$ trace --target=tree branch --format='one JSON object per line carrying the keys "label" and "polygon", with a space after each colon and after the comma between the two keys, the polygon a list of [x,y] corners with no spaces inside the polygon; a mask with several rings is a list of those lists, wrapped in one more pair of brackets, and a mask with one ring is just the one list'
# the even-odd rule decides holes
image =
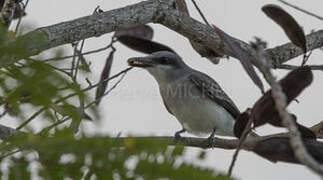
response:
{"label": "tree branch", "polygon": [[[268,59],[271,60],[271,65],[274,67],[278,67],[282,64],[294,58],[303,54],[302,50],[293,44],[291,43],[287,43],[282,45],[274,47],[275,48],[266,49],[264,55],[268,62]],[[309,51],[319,48],[323,46],[323,30],[320,30],[306,35],[307,46]]]}
{"label": "tree branch", "polygon": [[[247,139],[241,146],[241,148],[247,151],[251,151],[273,162],[281,161],[285,162],[296,163],[300,163],[295,157],[289,143],[289,133],[280,133],[282,134],[277,134],[265,136],[261,136],[254,138]],[[238,139],[228,139],[214,138],[213,144],[210,146],[208,139],[204,138],[189,137],[185,137],[178,139],[171,137],[118,137],[113,139],[116,141],[124,141],[127,139],[132,138],[136,141],[144,141],[153,139],[155,141],[166,142],[170,145],[183,145],[187,147],[194,147],[206,149],[211,148],[217,148],[229,150],[233,150],[237,148],[239,141]],[[318,141],[310,140],[303,140],[306,146],[310,151],[314,158],[315,157],[318,162],[323,162],[323,153],[321,150],[323,147],[323,143]],[[21,131],[17,131],[12,128],[0,125],[0,139],[4,140],[14,135],[23,132]],[[316,125],[312,127],[316,127]]]}
{"label": "tree branch", "polygon": [[[88,38],[101,36],[101,35],[112,32],[118,29],[123,29],[141,24],[154,23],[159,23],[177,32],[191,40],[197,41],[210,48],[221,55],[228,55],[234,57],[232,52],[221,40],[214,30],[214,29],[194,19],[187,14],[176,9],[175,0],[148,0],[126,7],[88,16],[42,28],[37,29],[19,37],[16,41],[23,42],[34,42],[28,47],[27,56],[37,55],[38,53],[51,48]],[[270,49],[266,50],[264,55],[269,62],[274,66],[285,62],[302,54],[302,50],[290,43],[289,43]],[[323,46],[323,30],[322,30],[307,35],[308,49],[312,50]],[[7,58],[1,57],[0,66],[4,66],[17,61],[24,57],[15,57]],[[245,42],[236,39],[236,41],[242,48],[248,52],[253,52],[251,47]]]}
{"label": "tree branch", "polygon": [[[282,134],[278,134],[247,139],[241,146],[241,148],[247,151],[251,151],[273,162],[278,161],[301,164],[295,157],[292,149],[289,143],[289,133],[284,133]],[[228,139],[214,138],[214,142],[211,146],[206,138],[184,137],[177,139],[173,137],[118,137],[113,139],[116,141],[124,141],[133,138],[133,142],[151,140],[163,142],[168,142],[169,145],[183,145],[187,147],[194,147],[206,149],[211,148],[219,148],[229,150],[233,150],[237,148],[240,140],[234,139]],[[309,150],[310,149],[311,153],[319,162],[323,162],[323,153],[321,150],[323,147],[323,143],[318,141],[310,140],[303,140]]]}

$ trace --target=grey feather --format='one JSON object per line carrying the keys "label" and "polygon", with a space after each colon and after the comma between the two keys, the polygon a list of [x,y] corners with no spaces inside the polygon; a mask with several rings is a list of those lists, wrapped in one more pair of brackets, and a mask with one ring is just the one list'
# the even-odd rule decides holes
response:
{"label": "grey feather", "polygon": [[239,109],[238,109],[234,103],[229,97],[221,88],[218,83],[215,82],[212,78],[202,72],[196,71],[190,75],[189,78],[196,86],[201,92],[202,93],[218,104],[222,106],[235,118],[237,118],[240,113]]}

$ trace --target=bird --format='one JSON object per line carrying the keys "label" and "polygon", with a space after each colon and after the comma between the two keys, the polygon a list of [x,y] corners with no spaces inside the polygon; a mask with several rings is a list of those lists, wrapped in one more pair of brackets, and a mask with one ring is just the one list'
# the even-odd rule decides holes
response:
{"label": "bird", "polygon": [[158,83],[159,89],[164,105],[169,113],[176,117],[183,128],[175,133],[175,138],[181,138],[181,134],[185,132],[198,136],[206,136],[207,134],[211,144],[215,135],[228,136],[234,137],[234,132],[233,132],[235,120],[239,115],[240,111],[234,103],[215,80],[206,74],[194,69],[187,65],[177,53],[166,51],[158,51],[144,57],[135,57],[129,58],[127,62],[130,66],[142,68],[148,71]]}

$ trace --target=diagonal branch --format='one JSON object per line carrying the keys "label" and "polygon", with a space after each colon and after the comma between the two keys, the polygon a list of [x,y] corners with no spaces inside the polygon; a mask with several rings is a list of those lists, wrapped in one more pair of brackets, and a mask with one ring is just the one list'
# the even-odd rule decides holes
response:
{"label": "diagonal branch", "polygon": [[320,20],[323,20],[323,17],[320,16],[306,10],[294,5],[287,2],[288,1],[281,0],[277,0],[284,4],[291,7],[304,13],[314,17]]}
{"label": "diagonal branch", "polygon": [[[191,40],[199,42],[206,46],[211,48],[216,52],[223,55],[228,55],[234,57],[234,53],[224,44],[214,30],[210,27],[194,19],[187,14],[176,9],[175,0],[149,0],[121,8],[68,21],[50,26],[37,29],[19,37],[15,43],[20,42],[34,42],[28,46],[27,56],[36,55],[45,50],[62,45],[88,38],[101,36],[101,35],[112,32],[118,29],[123,29],[141,24],[154,23],[159,23],[175,31]],[[281,64],[289,60],[302,54],[301,50],[291,43],[289,43],[270,49],[266,50],[264,55],[270,62],[273,66]],[[308,49],[312,50],[323,46],[323,30],[322,30],[307,35]],[[24,57],[15,57],[7,58],[1,57],[0,66],[5,66],[17,61]],[[253,52],[251,47],[245,42],[236,39],[236,41],[242,48],[248,52]]]}

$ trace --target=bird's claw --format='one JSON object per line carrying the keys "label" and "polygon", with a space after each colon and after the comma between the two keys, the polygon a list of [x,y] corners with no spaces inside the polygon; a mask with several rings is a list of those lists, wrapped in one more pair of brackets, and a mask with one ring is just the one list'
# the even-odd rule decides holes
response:
{"label": "bird's claw", "polygon": [[175,140],[180,140],[182,137],[181,138],[180,134],[186,132],[186,129],[182,129],[182,130],[176,132],[174,136],[175,136]]}
{"label": "bird's claw", "polygon": [[207,142],[208,140],[208,145],[210,148],[214,148],[215,147],[214,140],[214,139],[216,128],[213,128],[213,130],[209,137],[208,136]]}
{"label": "bird's claw", "polygon": [[174,136],[175,136],[175,140],[180,140],[182,138],[179,132],[176,132]]}
{"label": "bird's claw", "polygon": [[211,136],[207,138],[208,144],[208,145],[210,148],[214,148],[215,147],[214,142],[214,137],[211,137]]}

